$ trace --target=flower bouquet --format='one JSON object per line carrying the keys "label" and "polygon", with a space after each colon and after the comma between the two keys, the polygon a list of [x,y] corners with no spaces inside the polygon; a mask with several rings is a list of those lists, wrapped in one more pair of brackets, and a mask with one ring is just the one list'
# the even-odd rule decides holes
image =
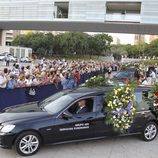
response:
{"label": "flower bouquet", "polygon": [[106,124],[111,124],[113,127],[115,131],[119,131],[119,132],[123,133],[128,130],[131,126],[132,122],[133,124],[134,117],[136,113],[135,102],[134,103],[135,97],[133,93],[133,89],[131,87],[127,86],[121,86],[123,87],[116,88],[106,96],[105,97],[106,103],[107,101],[107,106],[105,107],[105,111],[107,115],[106,116],[105,120]]}
{"label": "flower bouquet", "polygon": [[86,87],[96,87],[107,86],[108,85],[107,80],[108,82],[107,78],[106,78],[103,76],[99,76],[97,77],[95,76],[93,77],[88,80],[87,79],[84,85]]}
{"label": "flower bouquet", "polygon": [[154,89],[149,93],[148,101],[150,108],[153,112],[154,113],[155,113],[158,118],[158,85],[155,85]]}

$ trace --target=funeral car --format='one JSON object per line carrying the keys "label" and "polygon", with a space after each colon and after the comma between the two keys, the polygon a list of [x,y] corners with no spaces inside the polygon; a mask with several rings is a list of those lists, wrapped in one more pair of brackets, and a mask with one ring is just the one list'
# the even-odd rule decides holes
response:
{"label": "funeral car", "polygon": [[[124,134],[114,131],[112,126],[105,123],[106,117],[106,113],[103,108],[108,105],[107,104],[104,97],[107,92],[111,90],[110,88],[89,88],[83,87],[72,90],[65,90],[57,93],[42,101],[29,104],[13,106],[6,109],[0,114],[0,146],[3,148],[10,149],[13,147],[20,155],[25,156],[29,156],[35,154],[39,150],[42,145],[49,144],[54,144],[66,142],[80,141],[93,139],[100,138],[104,138],[108,136],[115,136]],[[145,87],[139,87],[135,89],[136,101],[137,106],[136,113],[132,126],[128,130],[128,134],[136,134],[140,135],[146,141],[150,141],[154,139],[157,134],[158,122],[155,114],[151,111],[145,98],[147,94],[147,92],[151,90],[151,88]],[[81,109],[82,113],[78,108],[78,104],[86,104],[86,110]]]}

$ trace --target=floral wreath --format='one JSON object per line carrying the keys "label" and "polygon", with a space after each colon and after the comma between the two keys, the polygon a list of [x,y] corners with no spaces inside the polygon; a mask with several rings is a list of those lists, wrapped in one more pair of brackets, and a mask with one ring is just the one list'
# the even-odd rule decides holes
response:
{"label": "floral wreath", "polygon": [[119,131],[119,132],[123,133],[128,130],[131,126],[133,122],[135,114],[136,114],[135,101],[134,103],[135,97],[135,96],[133,93],[133,88],[132,88],[128,86],[124,86],[122,87],[116,88],[110,93],[106,96],[105,97],[106,103],[107,101],[107,105],[105,108],[105,112],[107,113],[106,120],[106,124],[111,124],[113,127],[115,131]]}
{"label": "floral wreath", "polygon": [[149,103],[150,108],[156,115],[158,118],[158,85],[155,85],[154,89],[149,93],[148,101]]}
{"label": "floral wreath", "polygon": [[106,78],[103,76],[99,76],[97,77],[95,76],[93,77],[88,80],[86,80],[86,81],[83,85],[83,86],[88,87],[97,87],[104,86],[108,85],[107,80],[108,82],[107,78]]}

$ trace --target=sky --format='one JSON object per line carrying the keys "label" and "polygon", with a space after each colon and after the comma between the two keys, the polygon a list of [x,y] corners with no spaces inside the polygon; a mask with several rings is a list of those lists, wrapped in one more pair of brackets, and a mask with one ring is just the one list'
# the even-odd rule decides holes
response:
{"label": "sky", "polygon": [[[108,34],[114,37],[114,36],[119,38],[120,40],[120,44],[129,44],[134,45],[134,38],[135,34],[128,34],[114,33],[105,33]],[[145,35],[145,42],[148,43],[149,42],[148,39],[149,41],[149,36],[147,35]],[[99,34],[97,33],[92,32],[94,33],[91,32],[87,32],[90,34]]]}
{"label": "sky", "polygon": [[109,35],[118,37],[120,39],[120,43],[123,44],[134,44],[134,34],[126,34],[112,33],[108,33]]}
{"label": "sky", "polygon": [[[134,34],[128,34],[114,33],[105,33],[110,35],[113,36],[118,37],[120,40],[120,44],[134,44]],[[86,32],[89,34],[97,34],[99,33],[90,32]]]}

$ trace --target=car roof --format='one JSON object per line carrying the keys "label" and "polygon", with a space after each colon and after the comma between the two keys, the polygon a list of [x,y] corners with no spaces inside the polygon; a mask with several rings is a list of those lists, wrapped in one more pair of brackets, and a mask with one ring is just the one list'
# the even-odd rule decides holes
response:
{"label": "car roof", "polygon": [[74,97],[76,96],[77,97],[82,97],[92,95],[96,95],[103,94],[107,91],[108,91],[113,87],[100,87],[92,88],[84,87],[81,87],[74,89],[70,91],[67,91],[68,94]]}
{"label": "car roof", "polygon": [[[65,94],[68,94],[75,98],[90,96],[102,94],[106,94],[104,93],[109,92],[115,87],[113,86],[106,86],[104,87],[99,87],[91,88],[85,87],[81,87],[71,90],[65,91]],[[136,92],[139,92],[152,90],[154,88],[150,86],[139,86],[133,90]]]}

